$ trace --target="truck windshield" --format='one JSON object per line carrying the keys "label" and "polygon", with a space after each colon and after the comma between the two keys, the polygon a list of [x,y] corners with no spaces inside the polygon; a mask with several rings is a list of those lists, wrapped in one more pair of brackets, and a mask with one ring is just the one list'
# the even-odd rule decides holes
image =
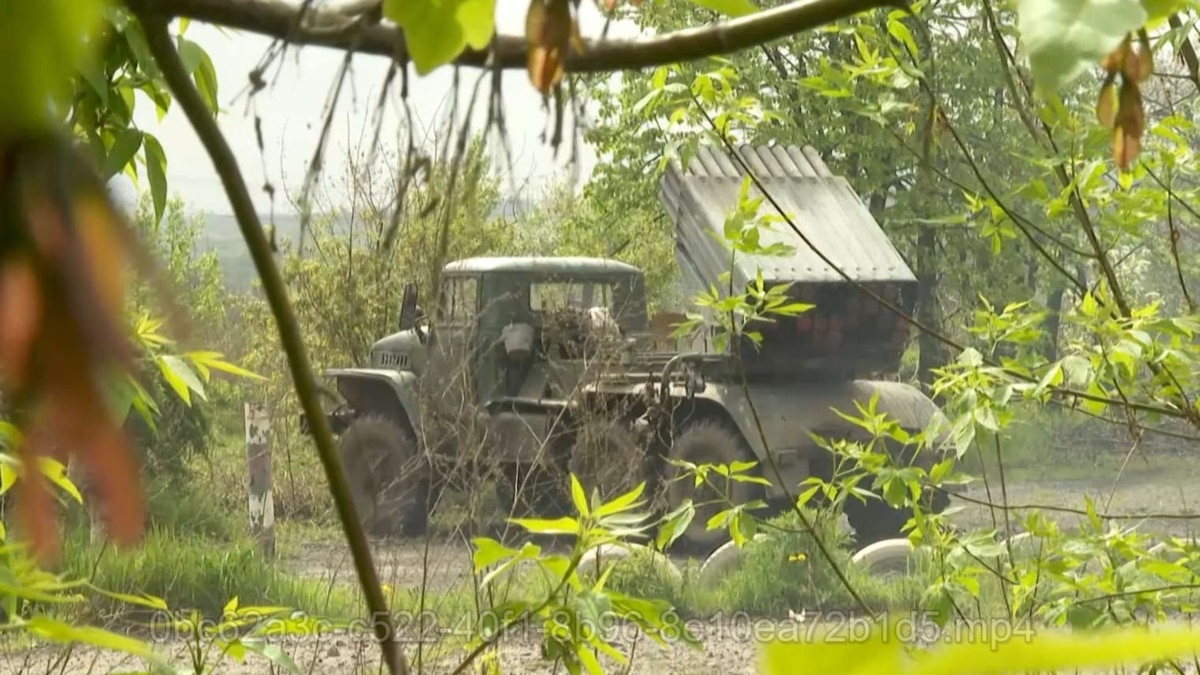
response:
{"label": "truck windshield", "polygon": [[615,284],[611,282],[577,281],[567,282],[535,282],[530,284],[530,309],[536,312],[551,312],[567,308],[583,310],[593,307],[602,307],[614,312],[613,300],[615,295]]}

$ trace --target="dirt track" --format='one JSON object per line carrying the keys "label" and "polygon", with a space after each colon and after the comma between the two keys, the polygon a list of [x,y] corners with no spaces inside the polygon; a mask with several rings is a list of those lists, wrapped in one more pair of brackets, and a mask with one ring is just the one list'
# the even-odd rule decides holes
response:
{"label": "dirt track", "polygon": [[[1082,509],[1084,494],[1091,495],[1098,511],[1144,517],[1159,513],[1198,512],[1191,500],[1200,501],[1193,482],[1200,462],[1173,458],[1156,460],[1150,467],[1136,461],[1128,467],[1110,506],[1106,506],[1114,472],[1105,471],[1103,477],[1010,481],[1006,495],[1008,504]],[[665,651],[643,637],[636,647],[634,672],[658,675],[723,673],[730,675],[755,672],[755,648],[747,625],[690,624],[705,639],[702,651],[677,643]],[[423,584],[429,589],[445,588],[469,575],[469,548],[460,536],[457,541],[437,544],[380,547],[379,555],[381,581],[398,589],[423,585],[422,569],[429,572]],[[369,641],[327,636],[323,639],[291,644],[289,649],[302,671],[317,673],[379,672],[373,669],[362,671],[363,664],[374,656],[374,647]],[[67,669],[54,665],[56,655],[48,648],[0,657],[0,675],[23,673],[128,672],[139,667],[135,660],[122,660],[86,649],[77,649]],[[301,574],[351,583],[354,573],[344,546],[337,541],[307,542],[298,553],[282,562]],[[501,659],[503,673],[556,673],[542,664],[535,635],[514,635],[504,643]],[[954,519],[966,527],[991,527],[992,519],[988,508],[956,498],[953,504],[965,507]],[[1183,535],[1194,531],[1196,521],[1177,519],[1141,522],[1138,529]],[[269,673],[252,654],[242,666],[231,660],[218,673]],[[983,485],[976,485],[962,495],[967,500],[989,501],[989,496]],[[1069,530],[1079,516],[1047,513]],[[993,487],[990,502],[1001,502],[1004,497]],[[1013,526],[1020,528],[1020,512],[1011,512]],[[444,663],[456,663],[462,653],[452,653]],[[423,672],[448,672],[447,668],[426,667]]]}

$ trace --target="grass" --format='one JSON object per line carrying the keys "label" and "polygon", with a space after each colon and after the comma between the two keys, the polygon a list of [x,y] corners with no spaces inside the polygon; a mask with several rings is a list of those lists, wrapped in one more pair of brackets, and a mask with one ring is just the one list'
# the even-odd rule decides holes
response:
{"label": "grass", "polygon": [[[1127,454],[1133,445],[1127,428],[1082,415],[1041,410],[1031,410],[1016,419],[1000,432],[1000,455],[1006,480],[1011,482],[1090,481],[1100,475],[1115,476],[1125,463]],[[1177,439],[1155,434],[1146,434],[1138,446],[1138,451],[1125,468],[1126,472],[1153,472],[1170,465],[1181,444]],[[982,471],[995,478],[1000,468],[994,435],[981,433],[977,444],[967,452],[962,461],[964,470],[977,475]]]}
{"label": "grass", "polygon": [[[265,558],[249,535],[245,521],[222,509],[204,490],[152,481],[148,489],[149,529],[140,546],[130,551],[119,551],[103,542],[93,544],[86,520],[76,511],[67,529],[62,572],[67,578],[87,579],[98,588],[115,593],[138,595],[146,594],[163,599],[173,612],[195,610],[207,618],[217,618],[231,598],[237,597],[241,605],[265,605],[290,607],[314,614],[343,618],[357,611],[358,598],[344,588],[337,588],[293,575],[273,561]],[[129,618],[146,618],[128,603],[94,593],[86,601],[61,609],[71,621],[105,626]]]}

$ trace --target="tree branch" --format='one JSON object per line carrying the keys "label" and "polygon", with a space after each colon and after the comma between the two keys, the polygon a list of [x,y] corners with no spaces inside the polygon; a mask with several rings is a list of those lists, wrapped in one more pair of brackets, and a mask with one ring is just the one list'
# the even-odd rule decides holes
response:
{"label": "tree branch", "polygon": [[284,347],[297,394],[305,414],[310,421],[317,447],[347,539],[385,661],[393,675],[406,675],[408,670],[399,646],[371,555],[368,542],[354,508],[346,478],[335,448],[331,430],[323,411],[297,319],[289,300],[283,279],[272,258],[270,246],[233,153],[188,75],[169,33],[167,23],[161,16],[139,14],[150,50],[172,92],[183,109],[220,177],[262,283]]}
{"label": "tree branch", "polygon": [[[565,70],[571,74],[637,70],[737,52],[841,20],[862,12],[886,7],[908,9],[903,0],[795,0],[788,4],[717,24],[672,32],[661,36],[628,40],[584,40],[585,49],[580,55],[570,51],[565,58]],[[125,0],[125,4],[136,13],[157,15],[168,20],[181,17],[268,36],[294,44],[326,47],[394,58],[403,63],[409,58],[402,30],[391,24],[348,21],[344,9],[309,9],[302,20],[300,8],[280,0]],[[526,69],[527,43],[523,36],[495,36],[495,54],[468,48],[452,63],[475,68]]]}

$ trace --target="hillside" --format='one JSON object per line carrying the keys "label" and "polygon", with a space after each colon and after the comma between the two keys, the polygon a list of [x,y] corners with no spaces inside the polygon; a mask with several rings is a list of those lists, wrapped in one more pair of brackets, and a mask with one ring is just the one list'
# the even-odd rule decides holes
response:
{"label": "hillside", "polygon": [[[221,266],[226,286],[233,291],[247,291],[257,276],[234,215],[206,212],[203,215],[204,221],[204,231],[200,238],[199,245],[202,251],[215,251]],[[298,242],[300,231],[300,216],[291,214],[277,215],[272,220],[268,214],[259,214],[263,224],[274,222],[279,238]],[[531,205],[519,197],[510,197],[503,200],[492,217],[520,215],[527,212]]]}

